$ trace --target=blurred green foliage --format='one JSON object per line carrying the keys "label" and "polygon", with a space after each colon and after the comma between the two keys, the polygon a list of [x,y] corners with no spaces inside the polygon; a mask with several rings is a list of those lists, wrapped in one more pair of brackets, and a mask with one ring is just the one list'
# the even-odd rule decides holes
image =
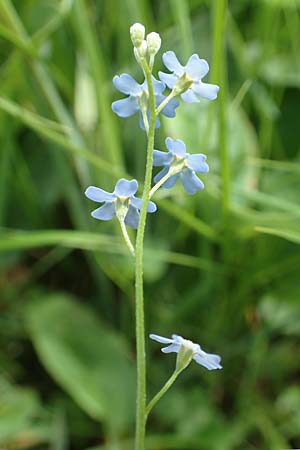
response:
{"label": "blurred green foliage", "polygon": [[[115,223],[95,223],[88,214],[92,207],[82,194],[90,183],[111,191],[118,176],[128,174],[142,181],[145,158],[145,138],[134,117],[123,121],[112,114],[110,103],[119,97],[112,87],[111,79],[116,73],[129,72],[142,81],[133,56],[128,29],[137,20],[163,36],[163,51],[174,49],[184,64],[191,52],[197,52],[211,63],[211,79],[221,85],[220,98],[211,104],[181,105],[175,119],[165,119],[156,139],[156,148],[163,149],[165,135],[185,140],[189,152],[206,152],[211,171],[205,178],[206,191],[194,196],[186,196],[181,186],[157,194],[158,213],[148,219],[145,265],[147,331],[165,335],[179,333],[200,343],[208,351],[222,354],[224,369],[212,374],[192,364],[154,411],[148,423],[148,450],[235,450],[300,448],[300,287],[299,282],[300,204],[299,113],[300,91],[300,2],[296,0],[246,0],[235,2],[195,0],[72,0],[0,0],[0,140],[0,264],[1,268],[0,339],[0,447],[4,449],[92,449],[121,450],[132,449],[134,410],[135,357],[133,303],[133,267]],[[154,395],[174,368],[174,356],[163,356],[157,347],[147,342],[149,392]],[[162,68],[159,57],[155,69]]]}

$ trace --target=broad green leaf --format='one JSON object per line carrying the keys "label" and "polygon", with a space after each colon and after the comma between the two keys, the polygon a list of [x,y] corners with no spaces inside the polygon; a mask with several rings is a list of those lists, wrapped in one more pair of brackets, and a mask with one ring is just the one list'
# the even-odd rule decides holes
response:
{"label": "broad green leaf", "polygon": [[87,413],[96,420],[101,420],[106,424],[107,428],[117,434],[127,429],[133,421],[135,393],[135,373],[133,365],[128,356],[128,349],[125,340],[101,323],[92,310],[76,301],[72,298],[62,294],[46,296],[39,301],[31,303],[27,310],[26,317],[28,331],[41,361],[45,367],[56,381],[78,404]]}

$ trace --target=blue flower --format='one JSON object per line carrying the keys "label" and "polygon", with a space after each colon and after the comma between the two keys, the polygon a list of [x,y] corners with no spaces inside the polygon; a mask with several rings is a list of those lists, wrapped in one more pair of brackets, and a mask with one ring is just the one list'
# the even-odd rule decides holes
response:
{"label": "blue flower", "polygon": [[[96,219],[101,220],[111,220],[116,214],[116,209],[118,202],[121,205],[126,207],[125,224],[135,229],[138,228],[139,214],[142,204],[142,200],[134,195],[137,192],[138,184],[136,180],[129,181],[122,178],[117,182],[113,193],[107,192],[97,187],[91,186],[86,189],[85,194],[88,198],[96,202],[104,203],[105,204],[91,212],[91,216]],[[154,202],[150,201],[148,205],[147,211],[151,213],[155,212],[157,208]]]}
{"label": "blue flower", "polygon": [[200,101],[197,96],[210,100],[216,99],[219,88],[217,85],[203,83],[202,79],[209,71],[209,66],[205,59],[200,59],[198,55],[194,54],[190,57],[186,66],[182,66],[179,62],[174,52],[169,50],[168,52],[164,53],[162,58],[165,66],[173,73],[171,74],[167,74],[163,72],[159,72],[159,78],[171,89],[175,88],[176,82],[178,86],[181,80],[190,81],[191,83],[188,89],[181,94],[181,98],[188,103],[196,102]]}
{"label": "blue flower", "polygon": [[174,186],[178,178],[180,177],[183,185],[187,193],[193,194],[204,188],[203,182],[196,176],[195,172],[200,173],[208,173],[209,168],[206,162],[206,156],[202,154],[190,154],[186,152],[186,147],[183,141],[179,140],[174,140],[169,137],[165,141],[169,151],[168,153],[157,150],[154,150],[153,157],[153,166],[165,166],[154,178],[154,182],[156,183],[162,179],[170,171],[178,172],[169,177],[161,187],[168,188],[168,189]]}
{"label": "blue flower", "polygon": [[[113,77],[113,84],[119,91],[129,96],[124,99],[118,100],[112,103],[112,109],[119,117],[129,117],[138,112],[140,113],[140,124],[141,128],[145,129],[142,113],[142,111],[146,111],[149,117],[149,100],[148,87],[146,79],[143,84],[138,84],[134,79],[134,78],[127,74],[121,74],[123,75]],[[166,87],[164,83],[157,80],[152,76],[156,105],[157,108],[166,97],[162,94]],[[160,111],[167,117],[173,118],[176,115],[175,110],[179,104],[178,100],[173,99]],[[159,118],[156,119],[156,129],[160,126]]]}
{"label": "blue flower", "polygon": [[202,350],[199,344],[196,344],[189,340],[187,340],[182,337],[178,335],[173,334],[171,339],[167,338],[154,334],[150,334],[150,338],[156,341],[165,344],[169,344],[161,349],[163,353],[169,353],[173,352],[178,353],[182,345],[193,352],[193,359],[199,364],[210,370],[218,369],[222,369],[222,366],[220,365],[221,359],[220,355],[206,353],[204,350]]}

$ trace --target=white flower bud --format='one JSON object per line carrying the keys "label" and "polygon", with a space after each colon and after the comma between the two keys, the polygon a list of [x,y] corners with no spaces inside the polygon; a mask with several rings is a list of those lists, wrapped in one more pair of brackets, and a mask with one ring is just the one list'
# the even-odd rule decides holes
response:
{"label": "white flower bud", "polygon": [[143,40],[141,44],[138,48],[136,46],[134,49],[134,53],[137,61],[139,62],[140,59],[145,57],[147,54],[147,44],[146,40]]}
{"label": "white flower bud", "polygon": [[134,46],[134,47],[139,48],[141,45],[144,39],[145,35],[145,28],[142,24],[138,23],[134,23],[130,28],[130,34],[132,42]]}
{"label": "white flower bud", "polygon": [[145,57],[147,53],[147,44],[146,40],[143,40],[138,50],[139,54],[141,57]]}
{"label": "white flower bud", "polygon": [[153,55],[152,56],[156,55],[159,50],[161,46],[161,39],[159,34],[155,32],[152,32],[148,34],[146,38],[147,42],[148,50],[149,55]]}

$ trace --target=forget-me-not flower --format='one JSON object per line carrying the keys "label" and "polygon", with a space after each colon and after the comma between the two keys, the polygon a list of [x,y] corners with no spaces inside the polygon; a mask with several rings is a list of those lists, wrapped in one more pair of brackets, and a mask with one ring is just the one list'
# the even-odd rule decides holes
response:
{"label": "forget-me-not flower", "polygon": [[174,73],[168,74],[163,72],[159,72],[159,77],[171,90],[177,85],[178,87],[187,85],[188,89],[184,89],[185,92],[181,93],[181,98],[188,103],[199,102],[198,96],[210,100],[216,100],[219,89],[217,85],[205,83],[202,82],[202,78],[209,72],[209,66],[206,60],[200,58],[197,54],[193,54],[189,59],[185,67],[181,65],[173,51],[169,51],[163,54],[163,61],[168,70]]}
{"label": "forget-me-not flower", "polygon": [[[92,217],[101,220],[110,220],[116,215],[118,206],[119,207],[125,208],[124,220],[125,224],[135,229],[138,228],[139,214],[142,204],[142,199],[135,197],[138,187],[138,183],[135,179],[130,181],[123,178],[116,183],[114,191],[110,193],[97,187],[91,186],[86,189],[85,194],[88,198],[96,202],[104,203],[105,204],[91,212]],[[155,212],[157,208],[154,202],[150,201],[148,205],[147,211],[151,213]]]}
{"label": "forget-me-not flower", "polygon": [[[140,124],[141,128],[145,129],[142,111],[145,111],[149,118],[149,97],[147,81],[146,80],[141,84],[137,83],[135,79],[127,74],[121,74],[123,75],[113,77],[113,83],[117,90],[129,96],[124,99],[118,100],[112,103],[112,110],[120,117],[129,117],[138,112],[140,113]],[[152,76],[156,105],[157,108],[167,96],[162,95],[166,85],[162,82],[157,80]],[[179,104],[178,100],[172,99],[168,103],[162,110],[161,113],[167,117],[173,118],[176,114],[175,110]],[[160,126],[159,118],[156,119],[156,129]]]}
{"label": "forget-me-not flower", "polygon": [[149,334],[150,338],[156,341],[164,344],[168,344],[167,347],[164,347],[160,350],[164,353],[169,353],[173,352],[178,353],[182,346],[192,351],[192,358],[199,364],[210,370],[218,369],[222,369],[222,366],[220,365],[221,359],[220,355],[206,353],[204,350],[202,350],[199,344],[196,344],[189,340],[187,340],[182,337],[178,335],[173,334],[171,339],[167,338],[154,334]]}
{"label": "forget-me-not flower", "polygon": [[156,183],[161,180],[164,176],[173,171],[178,172],[169,177],[161,187],[168,188],[172,188],[180,176],[183,185],[187,193],[193,194],[204,188],[203,182],[196,176],[195,172],[200,173],[208,173],[209,168],[206,162],[206,156],[202,154],[190,154],[186,152],[186,147],[183,141],[179,140],[175,140],[168,137],[165,142],[169,152],[163,152],[158,150],[154,150],[153,155],[153,166],[165,166],[154,178],[154,182]]}

